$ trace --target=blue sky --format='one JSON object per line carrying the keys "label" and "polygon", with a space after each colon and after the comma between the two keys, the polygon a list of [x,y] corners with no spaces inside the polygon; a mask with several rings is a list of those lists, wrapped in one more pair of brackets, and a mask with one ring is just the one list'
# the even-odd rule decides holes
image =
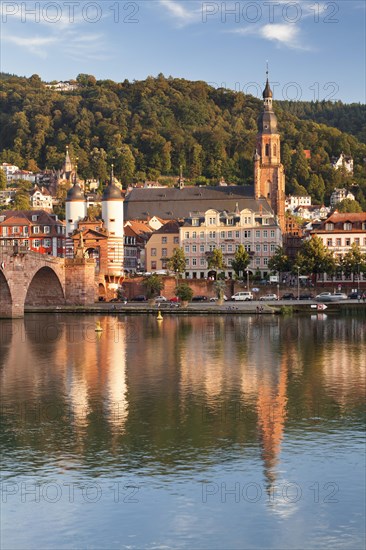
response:
{"label": "blue sky", "polygon": [[259,96],[265,79],[266,60],[269,61],[270,78],[277,99],[326,99],[365,103],[366,29],[366,2],[362,0],[311,1],[305,0],[251,0],[243,1],[163,0],[134,0],[72,1],[20,2],[4,0],[1,4],[1,71],[29,76],[37,72],[44,81],[73,79],[80,73],[94,74],[98,79],[109,78],[116,81],[141,79],[161,73],[193,80],[203,80],[217,86],[240,90]]}

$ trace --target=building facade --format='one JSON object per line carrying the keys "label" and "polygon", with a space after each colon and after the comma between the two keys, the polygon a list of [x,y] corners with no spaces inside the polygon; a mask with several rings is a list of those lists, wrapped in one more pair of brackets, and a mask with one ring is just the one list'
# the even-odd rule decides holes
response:
{"label": "building facade", "polygon": [[258,120],[258,130],[256,148],[254,159],[254,190],[255,198],[265,197],[278,219],[278,222],[282,230],[285,231],[285,179],[284,168],[281,163],[280,146],[280,136],[277,125],[277,118],[273,110],[272,102],[273,96],[267,77],[266,86],[263,93],[264,106],[263,111]]}
{"label": "building facade", "polygon": [[248,269],[252,274],[258,272],[263,276],[268,275],[268,262],[278,246],[282,246],[282,232],[276,219],[271,211],[245,209],[241,211],[229,212],[210,209],[203,213],[195,213],[188,217],[180,228],[180,244],[183,248],[186,258],[186,278],[201,279],[216,275],[208,266],[208,257],[215,249],[221,249],[226,267],[222,270],[229,279],[235,275],[231,265],[239,245],[243,245],[245,249],[252,257]]}
{"label": "building facade", "polygon": [[180,246],[180,239],[179,224],[174,221],[169,221],[161,227],[152,233],[152,234],[146,245],[145,252],[146,260],[145,260],[147,272],[165,271],[168,269],[167,264],[168,259],[172,256],[174,250]]}
{"label": "building facade", "polygon": [[59,257],[65,257],[65,226],[64,222],[60,221],[55,214],[51,214],[43,210],[19,211],[9,210],[0,213],[0,236],[1,244],[5,244],[10,243],[17,246],[22,249]]}

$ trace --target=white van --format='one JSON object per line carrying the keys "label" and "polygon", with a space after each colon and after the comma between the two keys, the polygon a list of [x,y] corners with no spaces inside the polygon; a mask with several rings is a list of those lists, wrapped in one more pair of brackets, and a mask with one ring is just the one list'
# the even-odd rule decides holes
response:
{"label": "white van", "polygon": [[252,301],[253,299],[253,295],[251,292],[247,291],[241,291],[243,292],[238,292],[231,297],[231,300],[238,301]]}

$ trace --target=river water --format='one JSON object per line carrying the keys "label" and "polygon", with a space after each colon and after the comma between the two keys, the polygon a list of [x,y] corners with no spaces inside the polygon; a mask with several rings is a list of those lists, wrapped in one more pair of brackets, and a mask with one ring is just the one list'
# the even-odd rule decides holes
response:
{"label": "river water", "polygon": [[[366,336],[363,317],[310,316],[296,317],[260,316],[190,317],[167,316],[159,323],[154,316],[93,316],[28,314],[24,320],[0,321],[2,482],[1,543],[3,549],[86,548],[90,549],[139,548],[238,549],[363,549],[365,544],[365,420]],[[98,321],[104,332],[94,332]]]}

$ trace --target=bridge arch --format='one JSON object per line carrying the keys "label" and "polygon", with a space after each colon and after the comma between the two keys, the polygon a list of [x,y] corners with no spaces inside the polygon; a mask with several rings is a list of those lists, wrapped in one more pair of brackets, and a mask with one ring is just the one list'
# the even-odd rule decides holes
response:
{"label": "bridge arch", "polygon": [[43,266],[34,273],[32,280],[31,280],[26,293],[24,304],[29,306],[46,305],[44,306],[55,305],[65,305],[65,296],[62,284],[56,272],[48,266]]}
{"label": "bridge arch", "polygon": [[0,269],[0,307],[1,305],[0,317],[4,317],[6,318],[11,317],[12,312],[13,302],[11,292],[7,281],[4,274]]}

